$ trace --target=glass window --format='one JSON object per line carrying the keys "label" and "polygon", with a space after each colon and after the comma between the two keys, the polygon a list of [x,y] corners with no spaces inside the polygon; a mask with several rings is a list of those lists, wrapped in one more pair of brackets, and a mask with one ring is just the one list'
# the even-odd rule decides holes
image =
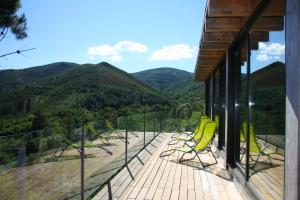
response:
{"label": "glass window", "polygon": [[[249,114],[250,120],[249,126],[243,126],[243,130],[248,133],[250,146],[249,151],[249,170],[250,182],[254,187],[263,199],[283,199],[284,183],[284,166],[285,122],[285,42],[284,19],[276,17],[272,18],[261,17],[253,27],[251,31],[250,41],[254,45],[251,45],[250,73],[249,77],[250,83],[250,102],[249,100],[250,112]],[[259,28],[270,32],[262,33],[261,37],[253,37],[262,21],[264,21],[264,27]],[[268,37],[263,36],[267,33]]]}
{"label": "glass window", "polygon": [[[213,86],[213,119],[217,124],[217,132],[219,133],[219,110],[220,106],[219,103],[219,89],[220,77],[220,73],[219,68],[217,68],[214,73]],[[216,138],[215,136],[216,142],[219,139],[219,135],[218,133]]]}
{"label": "glass window", "polygon": [[225,97],[226,81],[225,83],[226,77],[226,65],[224,62],[224,64],[220,66],[220,74],[221,72],[220,79],[220,83],[219,87],[220,91],[220,110],[219,117],[220,115],[219,124],[219,134],[220,138],[218,146],[219,148],[223,148],[225,145]]}
{"label": "glass window", "polygon": [[243,131],[243,127],[247,125],[247,117],[248,111],[247,113],[248,108],[247,81],[248,76],[247,71],[247,60],[246,39],[245,41],[241,47],[235,52],[235,59],[237,70],[236,68],[235,85],[235,122],[236,120],[235,127],[235,132],[236,132],[239,143],[239,155],[236,159],[239,164],[241,165],[238,166],[243,168],[243,172],[245,172],[246,156],[246,134],[244,130]]}

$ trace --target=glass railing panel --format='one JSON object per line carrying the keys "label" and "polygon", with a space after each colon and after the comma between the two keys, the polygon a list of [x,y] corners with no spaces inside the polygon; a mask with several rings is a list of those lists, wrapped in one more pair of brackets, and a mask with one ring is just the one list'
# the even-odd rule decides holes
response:
{"label": "glass railing panel", "polygon": [[91,122],[85,124],[84,167],[84,195],[85,199],[88,198],[96,193],[116,174],[122,169],[125,164],[125,128],[123,131],[123,117],[118,119],[110,119],[102,120]]}
{"label": "glass railing panel", "polygon": [[1,176],[0,183],[1,198],[8,199],[62,199],[74,193],[78,192],[77,188],[80,184],[80,156],[78,152],[72,148],[72,144],[77,144],[80,139],[78,136],[81,130],[79,126],[74,126],[70,127],[58,127],[41,131],[36,131],[9,136],[0,137],[1,159],[0,170]]}
{"label": "glass railing panel", "polygon": [[[128,161],[137,155],[144,147],[144,115],[143,113],[141,114],[136,114],[128,116],[128,132],[127,130],[128,140],[127,148],[128,153],[127,157]],[[147,145],[146,141],[147,142],[149,142],[149,140],[145,141],[145,145]]]}
{"label": "glass railing panel", "polygon": [[145,139],[146,143],[149,143],[154,137],[155,124],[154,117],[155,117],[154,113],[146,113],[145,116]]}

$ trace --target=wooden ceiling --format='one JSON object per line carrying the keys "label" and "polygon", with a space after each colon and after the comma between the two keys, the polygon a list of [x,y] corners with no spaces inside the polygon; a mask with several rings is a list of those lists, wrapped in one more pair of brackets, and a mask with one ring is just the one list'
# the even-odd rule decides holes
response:
{"label": "wooden ceiling", "polygon": [[[195,80],[206,80],[215,68],[221,61],[224,57],[228,49],[238,33],[248,20],[249,17],[261,0],[208,0],[206,7],[201,39],[200,41],[198,55],[195,70]],[[251,30],[251,41],[250,45],[252,50],[257,50],[259,42],[269,42],[269,31],[282,31],[284,27],[285,0],[273,0],[265,11],[263,15]],[[242,54],[242,59],[245,60],[246,56]]]}

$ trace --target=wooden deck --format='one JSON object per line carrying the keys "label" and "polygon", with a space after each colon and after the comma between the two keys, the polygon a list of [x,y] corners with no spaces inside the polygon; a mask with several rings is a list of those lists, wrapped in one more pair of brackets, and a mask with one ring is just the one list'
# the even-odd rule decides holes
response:
{"label": "wooden deck", "polygon": [[[165,199],[186,199],[191,200],[195,199],[204,200],[216,199],[229,200],[233,199],[234,200],[244,199],[237,189],[231,178],[222,165],[222,160],[218,159],[219,163],[205,168],[201,167],[199,161],[195,159],[181,163],[177,162],[181,155],[180,153],[176,153],[171,156],[162,158],[158,157],[162,151],[174,147],[166,144],[170,141],[171,134],[162,134],[155,140],[133,160],[129,163],[128,168],[123,169],[113,180],[94,197],[94,200],[115,199]],[[207,164],[213,161],[211,156],[201,153],[200,158]]]}

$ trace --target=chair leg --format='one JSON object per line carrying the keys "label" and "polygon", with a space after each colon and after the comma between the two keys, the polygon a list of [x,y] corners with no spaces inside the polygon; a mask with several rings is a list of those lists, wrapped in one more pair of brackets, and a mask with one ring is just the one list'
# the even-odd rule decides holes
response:
{"label": "chair leg", "polygon": [[210,146],[210,151],[213,156],[213,157],[215,161],[215,162],[210,165],[213,165],[218,163],[218,162]]}
{"label": "chair leg", "polygon": [[197,152],[195,150],[195,153],[198,159],[203,167],[204,168],[208,166],[209,165],[204,165],[204,164],[201,160]]}

